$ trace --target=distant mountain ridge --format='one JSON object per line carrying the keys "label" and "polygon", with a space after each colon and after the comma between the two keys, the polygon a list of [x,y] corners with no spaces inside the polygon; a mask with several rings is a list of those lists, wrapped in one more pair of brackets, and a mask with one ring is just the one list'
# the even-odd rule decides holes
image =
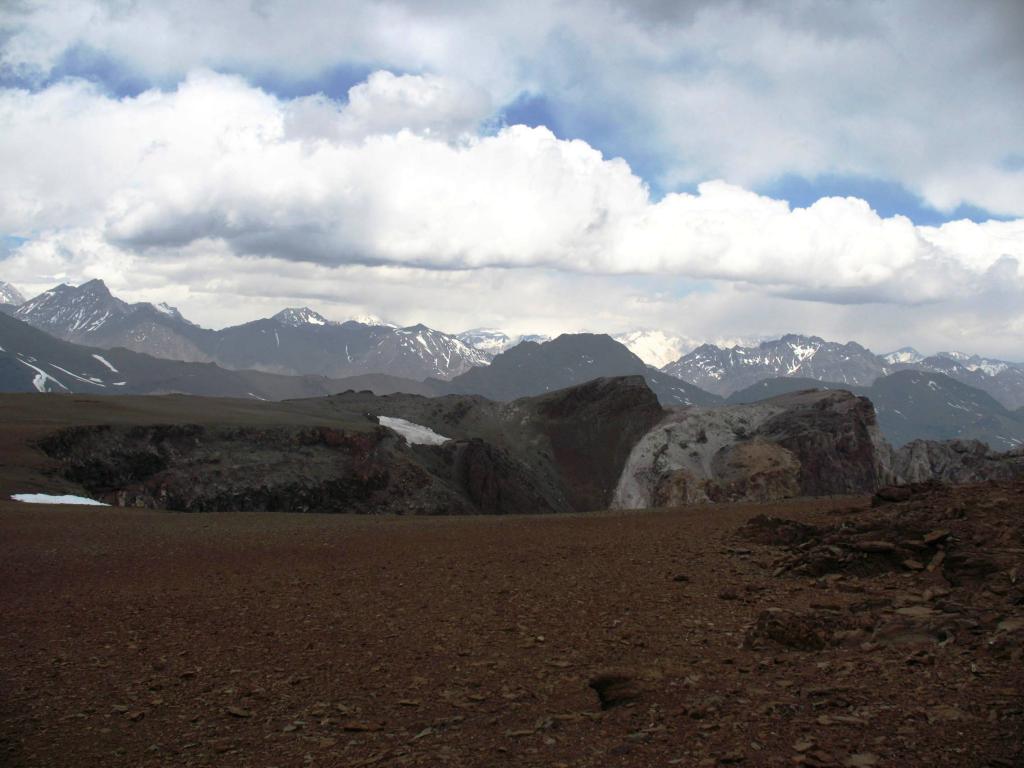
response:
{"label": "distant mountain ridge", "polygon": [[496,356],[525,341],[540,343],[549,341],[550,337],[538,334],[518,335],[510,335],[500,330],[485,328],[477,328],[457,334],[457,338],[464,343],[480,352],[489,363]]}
{"label": "distant mountain ridge", "polygon": [[[291,376],[245,369],[231,370],[215,364],[166,360],[121,348],[103,349],[64,342],[15,318],[0,314],[0,391],[105,394],[146,394],[179,393],[271,400],[322,396],[348,390],[369,390],[379,394],[405,393],[430,397],[448,394],[470,394],[501,401],[545,394],[603,378],[633,376],[647,384],[663,407],[693,406],[716,407],[726,402],[721,398],[646,365],[634,353],[604,334],[566,334],[543,344],[528,341],[497,356],[491,366],[474,368],[448,382],[437,378],[418,381],[379,373],[340,378],[311,375]],[[872,399],[884,436],[898,446],[917,439],[975,438],[1003,450],[1024,445],[1024,409],[1010,411],[982,391],[938,373],[907,370],[883,376],[868,387],[798,378],[768,379],[729,397],[729,403],[749,402],[804,389],[847,389]],[[286,342],[290,326],[267,318],[274,331],[261,334],[265,340],[275,332]],[[403,342],[420,345],[415,327],[407,330]]]}
{"label": "distant mountain ridge", "polygon": [[762,342],[756,347],[735,347],[724,349],[711,344],[704,344],[676,361],[664,367],[663,371],[717,394],[726,396],[766,378],[785,376],[801,377],[859,385],[868,385],[878,377],[888,372],[886,365],[873,353],[855,342],[844,344],[826,341],[820,337],[791,334],[776,340]]}
{"label": "distant mountain ridge", "polygon": [[524,342],[496,356],[489,366],[474,368],[455,378],[443,386],[444,391],[456,394],[477,394],[495,400],[509,400],[551,392],[601,377],[642,376],[663,406],[710,405],[722,402],[722,398],[659,371],[647,365],[622,344],[603,334],[564,334],[546,343]]}
{"label": "distant mountain ridge", "polygon": [[962,353],[944,352],[926,357],[909,346],[884,355],[877,355],[856,342],[840,343],[826,341],[820,337],[791,334],[776,340],[765,341],[756,346],[723,348],[706,343],[663,368],[665,372],[714,393],[727,397],[767,379],[783,377],[800,378],[856,387],[870,386],[879,378],[903,370],[916,370],[942,374],[987,393],[1011,410],[1024,406],[1024,365]]}
{"label": "distant mountain ridge", "polygon": [[39,392],[112,395],[173,393],[269,400],[327,396],[348,389],[347,384],[319,376],[285,376],[250,370],[229,370],[210,363],[186,362],[159,358],[121,348],[107,349],[83,346],[58,339],[15,318],[0,313],[0,392]]}
{"label": "distant mountain ridge", "polygon": [[19,319],[62,340],[104,348],[121,347],[157,357],[192,362],[214,362],[226,368],[259,370],[286,375],[320,375],[334,378],[379,373],[418,379],[432,377],[448,379],[478,365],[486,364],[487,356],[453,336],[419,325],[403,328],[386,325],[368,325],[357,321],[333,322],[307,307],[289,307],[271,317],[219,330],[204,329],[186,320],[175,308],[162,304],[128,303],[112,295],[102,280],[93,280],[76,287],[62,284],[23,303],[12,313]]}
{"label": "distant mountain ridge", "polygon": [[[190,362],[214,362],[228,369],[257,370],[285,375],[317,375],[334,378],[380,375],[423,382],[429,379],[451,380],[527,342],[548,342],[549,338],[537,335],[516,336],[496,329],[478,328],[456,334],[443,333],[421,324],[400,328],[371,315],[336,322],[307,307],[289,307],[269,317],[218,330],[201,328],[168,304],[128,303],[112,295],[102,280],[91,280],[79,286],[59,285],[27,301],[10,284],[0,282],[0,312],[11,314],[58,338],[100,348],[121,347],[160,358]],[[723,398],[763,380],[785,376],[840,383],[853,387],[868,386],[880,378],[905,369],[939,373],[986,392],[1011,410],[1024,407],[1024,365],[960,352],[941,352],[927,357],[909,346],[880,356],[856,342],[836,343],[814,336],[790,334],[779,339],[729,347],[704,344],[660,367],[675,380],[655,384],[673,401],[693,400],[686,394],[667,395],[681,381]],[[691,344],[681,337],[650,329],[618,334],[614,338],[643,362],[655,367]],[[609,375],[651,375],[646,367],[641,371],[634,360],[627,365],[615,365]],[[545,387],[553,384],[553,377],[544,374]]]}

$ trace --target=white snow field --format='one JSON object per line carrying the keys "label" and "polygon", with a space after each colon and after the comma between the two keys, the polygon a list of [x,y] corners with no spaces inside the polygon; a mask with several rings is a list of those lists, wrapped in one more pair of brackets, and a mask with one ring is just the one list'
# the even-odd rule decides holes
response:
{"label": "white snow field", "polygon": [[55,495],[32,493],[26,493],[22,494],[15,494],[10,497],[13,500],[29,503],[42,504],[69,504],[103,506],[108,506],[110,505],[89,498],[72,495]]}
{"label": "white snow field", "polygon": [[378,420],[380,424],[402,435],[410,444],[439,445],[447,442],[450,438],[443,436],[424,426],[416,424],[400,418],[383,416],[379,416]]}

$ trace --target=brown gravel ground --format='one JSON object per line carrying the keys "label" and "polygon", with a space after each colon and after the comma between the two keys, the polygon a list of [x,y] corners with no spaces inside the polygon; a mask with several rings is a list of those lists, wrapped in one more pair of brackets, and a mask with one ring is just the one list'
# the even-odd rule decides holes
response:
{"label": "brown gravel ground", "polygon": [[[862,643],[810,651],[744,645],[747,630],[767,607],[842,615],[850,604],[913,605],[930,574],[898,573],[824,580],[775,572],[779,550],[737,540],[735,530],[756,514],[778,515],[820,524],[869,514],[866,499],[838,499],[582,516],[424,519],[268,514],[187,514],[128,510],[30,506],[0,501],[0,764],[8,766],[699,766],[704,765],[1023,766],[1021,656],[987,654],[982,644],[932,643],[921,649]],[[588,681],[603,673],[623,674],[630,702],[603,711]]]}

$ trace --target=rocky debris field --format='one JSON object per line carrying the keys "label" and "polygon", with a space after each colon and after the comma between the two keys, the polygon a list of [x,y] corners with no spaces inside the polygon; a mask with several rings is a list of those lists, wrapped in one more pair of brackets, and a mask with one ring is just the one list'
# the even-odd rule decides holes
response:
{"label": "rocky debris field", "polygon": [[188,514],[109,508],[27,507],[0,501],[0,763],[11,766],[717,766],[1020,766],[1024,761],[1023,485],[1006,483],[956,488],[916,487],[860,497],[588,515],[429,518],[256,513]]}

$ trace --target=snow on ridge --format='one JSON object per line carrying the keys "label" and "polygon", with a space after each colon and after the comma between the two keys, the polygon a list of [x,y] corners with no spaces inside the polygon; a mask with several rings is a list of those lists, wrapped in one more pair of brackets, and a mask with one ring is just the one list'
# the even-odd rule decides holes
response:
{"label": "snow on ridge", "polygon": [[662,331],[641,329],[612,336],[616,341],[620,342],[647,364],[660,369],[680,359],[687,351],[695,346],[693,341],[670,335]]}
{"label": "snow on ridge", "polygon": [[65,374],[85,383],[94,385],[95,386],[105,387],[105,384],[100,380],[95,380],[81,376],[53,363],[50,363],[51,367],[55,368]]}
{"label": "snow on ridge", "polygon": [[93,359],[94,358],[104,365],[114,373],[119,373],[119,371],[108,361],[102,356],[97,354],[92,354]]}
{"label": "snow on ridge", "polygon": [[68,504],[96,506],[110,506],[110,505],[90,498],[73,495],[55,495],[36,493],[11,494],[12,500],[28,503],[39,504],[55,504],[59,505]]}
{"label": "snow on ridge", "polygon": [[325,326],[329,324],[328,320],[318,313],[306,307],[298,308],[287,308],[276,314],[273,319],[275,319],[282,323],[296,327],[304,325],[321,326]]}
{"label": "snow on ridge", "polygon": [[37,372],[37,374],[33,379],[33,384],[37,391],[43,393],[47,392],[47,382],[52,381],[66,391],[70,391],[62,382],[47,373],[40,368],[18,357],[19,362]]}
{"label": "snow on ridge", "polygon": [[378,421],[380,425],[388,428],[400,434],[409,444],[440,445],[452,439],[435,432],[428,427],[422,426],[397,417],[379,416]]}

